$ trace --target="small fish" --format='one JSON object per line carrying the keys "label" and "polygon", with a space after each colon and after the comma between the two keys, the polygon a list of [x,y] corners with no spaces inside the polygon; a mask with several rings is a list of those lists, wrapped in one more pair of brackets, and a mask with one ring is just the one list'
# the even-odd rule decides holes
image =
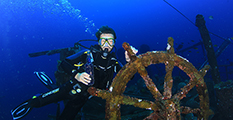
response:
{"label": "small fish", "polygon": [[233,40],[233,37],[230,38]]}
{"label": "small fish", "polygon": [[207,17],[211,20],[213,20],[213,16],[211,16]]}
{"label": "small fish", "polygon": [[230,65],[233,65],[233,62],[231,61],[229,61]]}
{"label": "small fish", "polygon": [[199,49],[195,47],[194,49],[197,50]]}
{"label": "small fish", "polygon": [[191,42],[196,42],[193,40],[191,40]]}
{"label": "small fish", "polygon": [[213,45],[214,47],[218,47],[218,45]]}

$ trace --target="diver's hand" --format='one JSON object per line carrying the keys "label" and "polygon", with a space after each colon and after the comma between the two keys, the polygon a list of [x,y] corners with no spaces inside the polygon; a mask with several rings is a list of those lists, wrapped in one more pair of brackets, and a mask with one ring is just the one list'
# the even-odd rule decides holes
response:
{"label": "diver's hand", "polygon": [[[130,62],[130,57],[129,59],[128,53],[129,52],[125,51],[125,58],[127,62]],[[130,46],[135,55],[138,53],[138,50],[132,46]]]}
{"label": "diver's hand", "polygon": [[75,75],[75,79],[80,82],[81,82],[86,85],[89,85],[87,84],[91,82],[91,80],[90,75],[88,73],[84,72],[80,73],[78,73]]}

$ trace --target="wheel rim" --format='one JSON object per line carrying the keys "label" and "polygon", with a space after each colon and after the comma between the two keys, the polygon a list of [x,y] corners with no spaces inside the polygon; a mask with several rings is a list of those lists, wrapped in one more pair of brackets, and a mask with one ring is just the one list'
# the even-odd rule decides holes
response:
{"label": "wheel rim", "polygon": [[[123,48],[127,51],[130,58],[131,62],[127,63],[118,73],[114,79],[109,91],[102,90],[92,87],[87,90],[91,95],[99,97],[106,100],[106,114],[105,118],[111,120],[121,119],[120,104],[129,105],[133,105],[134,107],[138,107],[155,111],[145,119],[155,119],[153,120],[162,119],[181,119],[180,113],[184,114],[193,113],[197,114],[199,119],[207,119],[213,112],[209,108],[209,100],[208,91],[205,83],[203,78],[206,73],[209,69],[209,66],[205,66],[202,70],[198,71],[188,60],[174,53],[173,42],[173,38],[169,37],[167,51],[156,51],[148,52],[144,54],[137,56],[133,53],[129,44],[127,43],[123,43]],[[137,71],[144,80],[147,87],[154,97],[155,101],[149,101],[131,97],[123,95],[127,84]],[[161,63],[165,64],[166,74],[164,80],[164,91],[162,95],[152,80],[149,76],[145,68],[146,67],[152,64],[159,64]],[[171,91],[173,83],[172,72],[175,65],[177,67],[186,73],[190,78],[189,83],[181,89],[181,91],[173,95]],[[184,98],[189,91],[196,86],[200,101],[200,108],[195,108],[195,109],[184,106],[180,106],[180,100]]]}

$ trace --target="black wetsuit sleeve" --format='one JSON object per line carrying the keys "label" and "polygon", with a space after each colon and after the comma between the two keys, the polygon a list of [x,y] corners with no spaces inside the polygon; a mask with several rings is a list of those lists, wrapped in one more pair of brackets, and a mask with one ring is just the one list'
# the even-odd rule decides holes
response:
{"label": "black wetsuit sleeve", "polygon": [[115,60],[114,71],[116,73],[118,73],[123,66],[122,64],[117,58],[115,54],[116,53],[111,54],[113,55],[113,59],[114,57],[116,61]]}
{"label": "black wetsuit sleeve", "polygon": [[[114,70],[111,72],[117,74],[120,70],[122,68],[122,64],[116,60],[114,64]],[[112,74],[111,78],[108,80],[109,82],[106,87],[107,91],[108,90],[113,81],[113,79],[114,75]]]}
{"label": "black wetsuit sleeve", "polygon": [[115,67],[116,67],[116,73],[118,73],[123,66],[119,61],[118,62]]}
{"label": "black wetsuit sleeve", "polygon": [[66,73],[70,75],[76,75],[76,73],[79,73],[84,71],[81,69],[79,69],[73,65],[78,63],[80,63],[78,62],[84,63],[86,58],[86,55],[82,54],[82,55],[75,57],[77,58],[72,58],[72,59],[68,57],[69,58],[64,59],[61,63],[60,66],[64,71]]}
{"label": "black wetsuit sleeve", "polygon": [[72,75],[73,75],[73,70],[77,69],[65,59],[65,60],[62,61],[60,65],[60,66],[67,74]]}

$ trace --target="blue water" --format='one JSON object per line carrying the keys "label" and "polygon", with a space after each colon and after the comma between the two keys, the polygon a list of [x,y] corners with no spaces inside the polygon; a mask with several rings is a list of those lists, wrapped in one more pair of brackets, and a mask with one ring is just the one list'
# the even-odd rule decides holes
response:
{"label": "blue water", "polygon": [[[87,0],[70,0],[66,1],[50,0],[42,0],[38,1],[32,0],[14,0],[14,2],[9,2],[12,0],[2,0],[0,4],[0,62],[1,66],[0,73],[0,120],[11,120],[10,110],[19,104],[37,93],[41,93],[48,90],[41,84],[33,73],[35,71],[45,71],[53,80],[59,55],[43,56],[32,58],[28,56],[29,53],[61,48],[70,47],[79,40],[86,39],[97,39],[93,35],[100,26],[107,25],[115,30],[117,35],[117,40],[116,47],[120,49],[123,42],[127,42],[138,48],[143,44],[148,44],[151,50],[165,50],[168,37],[173,37],[175,41],[175,47],[183,43],[183,49],[201,41],[201,37],[198,28],[162,0]],[[174,6],[193,22],[195,23],[195,18],[197,14],[201,14],[205,17],[206,25],[208,30],[224,38],[233,37],[232,27],[233,29],[233,0],[166,0]],[[192,49],[181,54],[197,67],[201,65],[206,59],[202,51],[201,46],[196,49]],[[38,109],[34,109],[25,119],[33,119],[38,120],[47,119],[47,113],[55,114],[56,110],[56,106],[52,104]],[[233,44],[230,44],[222,54],[217,59],[219,65],[226,65],[233,62],[232,52],[233,48]],[[215,51],[224,40],[213,35],[210,35]],[[225,67],[219,67],[222,81],[227,80]],[[228,71],[233,72],[232,67],[228,67]],[[232,79],[233,75],[229,74],[228,79]],[[90,43],[84,43],[84,45],[90,46]],[[208,17],[213,15],[213,20]]]}

